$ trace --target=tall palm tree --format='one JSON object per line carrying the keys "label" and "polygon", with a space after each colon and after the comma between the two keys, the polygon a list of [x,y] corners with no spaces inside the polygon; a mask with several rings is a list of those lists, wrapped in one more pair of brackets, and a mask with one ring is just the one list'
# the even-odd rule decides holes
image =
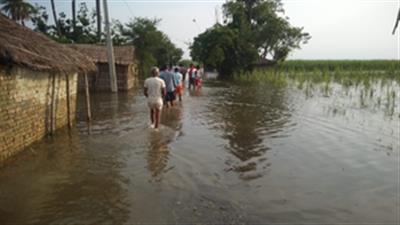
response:
{"label": "tall palm tree", "polygon": [[54,22],[56,26],[57,32],[60,37],[61,33],[58,19],[57,18],[57,14],[56,12],[54,0],[49,0],[51,1],[51,5],[52,9]]}
{"label": "tall palm tree", "polygon": [[25,26],[25,25],[24,21],[30,19],[32,14],[34,11],[34,7],[30,4],[26,2],[23,0],[0,0],[0,4],[4,6],[0,9],[2,10],[13,20],[19,22],[23,25]]}
{"label": "tall palm tree", "polygon": [[400,21],[400,7],[399,10],[395,24],[392,34],[394,35]]}

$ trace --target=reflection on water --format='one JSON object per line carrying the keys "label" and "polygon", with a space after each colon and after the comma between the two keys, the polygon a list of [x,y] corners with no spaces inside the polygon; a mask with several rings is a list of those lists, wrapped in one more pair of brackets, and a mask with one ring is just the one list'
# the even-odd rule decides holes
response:
{"label": "reflection on water", "polygon": [[163,140],[162,134],[158,132],[154,132],[153,134],[149,136],[149,147],[147,160],[148,164],[148,167],[147,167],[151,174],[151,176],[156,178],[160,176],[164,171],[168,163],[168,158],[169,150],[167,144]]}
{"label": "reflection on water", "polygon": [[[396,193],[396,182],[398,170],[400,110],[399,105],[399,84],[385,80],[354,85],[347,82],[315,82],[292,80],[285,86],[272,84],[240,85],[213,80],[206,82],[201,90],[186,90],[183,101],[172,108],[162,110],[160,131],[150,130],[147,104],[140,89],[118,94],[97,93],[91,97],[93,119],[89,135],[84,111],[78,111],[77,128],[69,132],[60,130],[54,139],[46,139],[30,147],[0,170],[0,224],[231,224],[274,223],[365,223],[394,224],[399,221],[396,215],[400,206]],[[84,102],[82,97],[78,102],[78,108],[84,109]]]}
{"label": "reflection on water", "polygon": [[266,160],[265,152],[270,149],[268,146],[268,140],[285,134],[281,132],[283,128],[290,126],[289,122],[290,116],[288,110],[284,89],[272,86],[255,87],[249,86],[231,90],[223,89],[215,95],[220,97],[213,102],[207,107],[213,113],[211,120],[211,126],[220,131],[222,137],[228,141],[225,148],[238,160],[228,159],[227,164],[231,167],[226,170],[232,170],[239,173],[242,179],[253,179],[262,175],[257,172],[257,167],[261,167],[265,168],[271,165]]}

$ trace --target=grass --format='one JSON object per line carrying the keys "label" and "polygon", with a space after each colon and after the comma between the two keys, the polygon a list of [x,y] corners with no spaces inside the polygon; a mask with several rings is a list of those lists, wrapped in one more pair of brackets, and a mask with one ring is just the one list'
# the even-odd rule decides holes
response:
{"label": "grass", "polygon": [[323,71],[335,71],[339,70],[346,71],[400,71],[400,64],[399,60],[288,60],[281,64],[279,67],[289,71],[316,71],[314,70]]}
{"label": "grass", "polygon": [[[350,97],[356,93],[359,97],[359,105],[361,108],[374,107],[384,107],[384,111],[391,116],[395,113],[399,96],[398,96],[400,84],[400,62],[392,60],[351,61],[347,60],[333,61],[326,61],[322,60],[308,61],[295,60],[285,62],[279,66],[267,68],[259,68],[251,72],[235,74],[234,79],[237,83],[262,84],[269,84],[279,86],[293,85],[304,92],[307,98],[317,94],[326,97],[341,94]],[[341,88],[337,89],[338,84]]]}
{"label": "grass", "polygon": [[286,78],[281,71],[269,70],[255,70],[251,72],[239,73],[234,75],[234,81],[236,81],[242,83],[271,83],[275,85],[286,85],[287,80],[286,79]]}
{"label": "grass", "polygon": [[361,83],[367,85],[374,80],[394,80],[400,85],[400,61],[392,60],[370,60],[366,61],[356,60],[291,60],[283,63],[278,66],[269,68],[259,68],[250,73],[242,73],[234,75],[234,79],[241,82],[272,82],[280,84],[286,82],[287,78],[298,81],[300,84],[306,81],[311,81],[314,83],[327,83],[334,81],[345,86],[357,85]]}

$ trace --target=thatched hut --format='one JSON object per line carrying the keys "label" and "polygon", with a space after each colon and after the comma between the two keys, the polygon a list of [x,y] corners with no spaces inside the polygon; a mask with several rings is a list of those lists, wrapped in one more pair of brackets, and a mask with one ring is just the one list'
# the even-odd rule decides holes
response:
{"label": "thatched hut", "polygon": [[71,124],[75,118],[76,106],[78,73],[85,73],[96,69],[92,61],[85,56],[69,48],[52,41],[43,35],[35,32],[12,21],[0,14],[0,162],[22,150],[29,145],[57,129]]}
{"label": "thatched hut", "polygon": [[[88,77],[89,81],[89,86],[91,90],[96,91],[107,91],[111,90],[108,60],[107,54],[107,50],[106,46],[102,45],[76,44],[69,44],[68,46],[81,53],[91,58],[97,67],[97,71],[90,73]],[[132,88],[135,84],[138,72],[137,65],[134,54],[135,54],[133,46],[114,46],[114,56],[116,67],[117,85],[119,91],[126,91]],[[84,80],[80,78],[79,82],[79,89],[83,91],[84,85]]]}

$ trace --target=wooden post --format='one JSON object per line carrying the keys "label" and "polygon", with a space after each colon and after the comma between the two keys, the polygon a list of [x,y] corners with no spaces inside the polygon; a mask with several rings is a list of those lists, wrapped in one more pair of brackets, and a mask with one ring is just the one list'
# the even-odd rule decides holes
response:
{"label": "wooden post", "polygon": [[55,121],[56,117],[55,102],[56,97],[55,94],[56,94],[55,92],[56,74],[54,73],[52,73],[52,79],[51,102],[51,108],[50,125],[50,134],[53,135],[54,135],[55,131]]}
{"label": "wooden post", "polygon": [[113,48],[113,44],[111,39],[111,35],[109,18],[108,11],[107,0],[103,0],[103,7],[105,18],[106,39],[107,41],[107,50],[109,69],[110,82],[111,90],[112,92],[116,92],[118,91],[116,73],[114,58]]}
{"label": "wooden post", "polygon": [[71,129],[72,125],[71,125],[70,108],[70,92],[69,81],[69,77],[67,73],[66,76],[66,95],[67,111],[67,121],[69,130]]}
{"label": "wooden post", "polygon": [[87,113],[87,121],[90,122],[91,118],[91,108],[90,103],[89,88],[87,75],[85,72],[84,76],[85,86],[86,105]]}

